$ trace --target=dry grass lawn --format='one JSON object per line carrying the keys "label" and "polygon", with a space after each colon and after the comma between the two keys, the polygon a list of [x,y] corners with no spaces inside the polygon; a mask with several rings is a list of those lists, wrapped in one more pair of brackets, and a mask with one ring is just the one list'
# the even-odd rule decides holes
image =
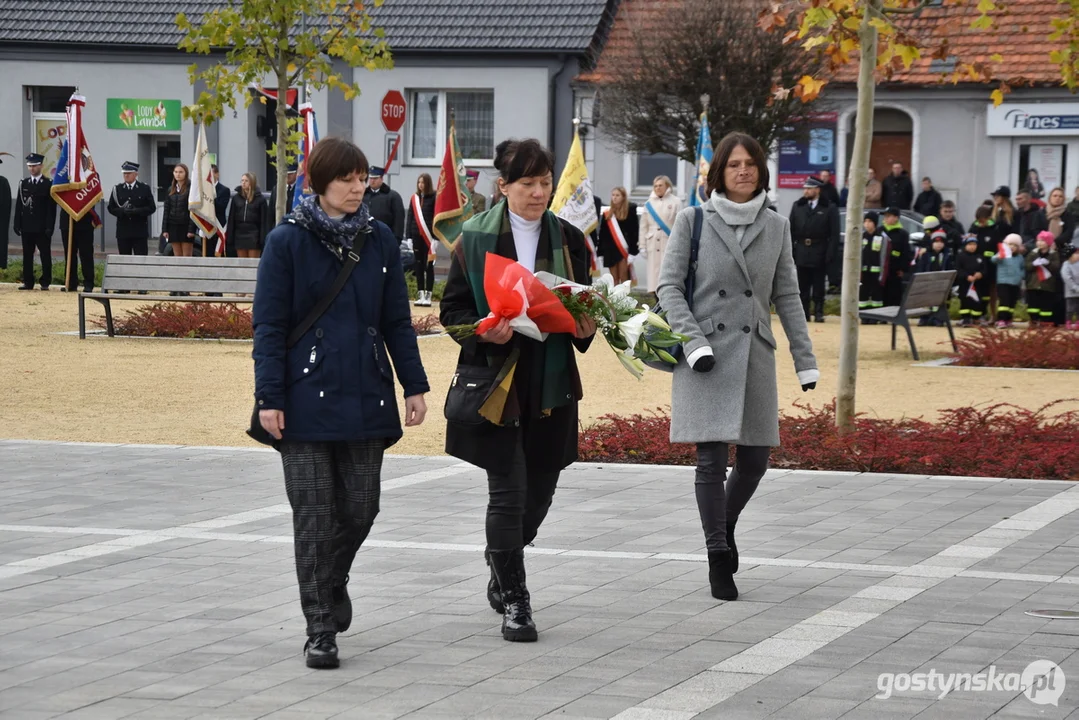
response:
{"label": "dry grass lawn", "polygon": [[[0,438],[193,445],[253,445],[243,432],[251,410],[253,383],[249,343],[204,341],[89,338],[58,334],[78,329],[76,295],[57,292],[16,292],[16,285],[0,285],[0,364],[4,379],[4,400],[0,405]],[[975,403],[1009,402],[1033,408],[1063,396],[1074,396],[1067,376],[1052,372],[914,367],[901,335],[897,352],[889,350],[889,327],[862,327],[859,378],[859,411],[883,417],[932,416],[940,409]],[[657,408],[670,403],[670,375],[652,371],[639,382],[626,373],[604,343],[599,341],[581,362],[586,397],[581,408],[584,422],[609,413],[629,414]],[[421,338],[420,347],[434,391],[428,396],[429,420],[392,449],[395,453],[442,454],[444,429],[441,408],[457,356],[456,343],[445,337]],[[823,377],[815,392],[801,393],[781,331],[776,333],[780,340],[779,383],[781,410],[797,400],[819,406],[834,398],[838,352],[838,320],[830,317],[825,325],[809,325]],[[923,360],[942,356],[947,348],[944,328],[915,328]],[[137,305],[126,300],[113,305],[118,314]],[[97,302],[87,303],[88,316],[101,317]]]}

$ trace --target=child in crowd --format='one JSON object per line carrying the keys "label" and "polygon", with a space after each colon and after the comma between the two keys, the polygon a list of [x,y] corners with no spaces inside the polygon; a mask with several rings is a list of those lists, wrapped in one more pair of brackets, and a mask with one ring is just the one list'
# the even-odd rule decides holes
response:
{"label": "child in crowd", "polygon": [[1061,277],[1064,284],[1064,291],[1066,306],[1066,329],[1079,330],[1079,248],[1072,247],[1065,251],[1066,260],[1062,263],[1061,272]]}
{"label": "child in crowd", "polygon": [[[945,271],[954,269],[952,254],[947,246],[947,232],[939,227],[930,234],[930,247],[919,256],[914,273]],[[919,320],[919,325],[944,326],[944,313],[948,312],[944,306],[932,308],[932,314],[924,316]]]}
{"label": "child in crowd", "polygon": [[957,278],[959,284],[960,313],[962,326],[970,326],[983,318],[983,303],[977,295],[977,282],[983,278],[985,262],[978,250],[979,242],[977,235],[969,234],[965,239],[964,247],[956,261]]}
{"label": "child in crowd", "polygon": [[1026,255],[1026,294],[1031,326],[1053,322],[1053,311],[1060,274],[1060,259],[1052,232],[1040,231],[1036,238],[1035,248]]}
{"label": "child in crowd", "polygon": [[[863,226],[861,274],[859,292],[859,310],[865,310],[883,307],[885,285],[888,275],[888,263],[890,259],[889,237],[879,230],[880,215],[875,211],[867,211],[864,217]],[[863,319],[862,324],[877,324],[878,321]]]}
{"label": "child in crowd", "polygon": [[1011,327],[1025,273],[1025,261],[1021,253],[1022,237],[1014,232],[1004,237],[1004,242],[999,245],[997,253],[991,259],[996,271],[998,303],[998,320],[996,324],[998,328]]}
{"label": "child in crowd", "polygon": [[997,254],[1002,236],[999,228],[991,218],[992,214],[992,206],[983,205],[976,209],[975,220],[968,231],[978,237],[978,253],[984,260],[983,278],[976,283],[976,290],[982,301],[982,305],[986,320],[990,321],[999,313],[998,300],[996,267],[990,260]]}

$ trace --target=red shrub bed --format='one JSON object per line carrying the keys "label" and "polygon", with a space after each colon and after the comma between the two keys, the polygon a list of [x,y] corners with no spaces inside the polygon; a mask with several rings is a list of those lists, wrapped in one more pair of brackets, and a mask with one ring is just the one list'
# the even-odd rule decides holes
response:
{"label": "red shrub bed", "polygon": [[1058,328],[1035,327],[1019,331],[994,329],[981,327],[974,336],[957,340],[959,350],[956,356],[956,364],[964,366],[1057,369],[1079,370],[1079,333]]}
{"label": "red shrub bed", "polygon": [[[1079,479],[1079,411],[1055,411],[1063,399],[1033,411],[1004,403],[985,407],[962,407],[942,411],[938,422],[917,419],[888,420],[858,416],[854,432],[841,437],[835,428],[835,404],[818,409],[797,405],[802,415],[780,415],[781,447],[773,449],[771,466],[775,468],[817,470],[1020,478]],[[695,447],[669,444],[670,418],[660,409],[646,415],[606,416],[594,425],[582,429],[579,442],[580,460],[591,462],[695,465]]]}
{"label": "red shrub bed", "polygon": [[[127,312],[114,318],[115,334],[125,336],[218,339],[251,339],[253,335],[251,312],[234,304],[200,303],[161,303]],[[97,318],[94,323],[105,328],[105,321]]]}
{"label": "red shrub bed", "polygon": [[432,314],[425,315],[413,316],[412,321],[413,328],[418,335],[432,335],[441,333],[442,329],[437,316]]}

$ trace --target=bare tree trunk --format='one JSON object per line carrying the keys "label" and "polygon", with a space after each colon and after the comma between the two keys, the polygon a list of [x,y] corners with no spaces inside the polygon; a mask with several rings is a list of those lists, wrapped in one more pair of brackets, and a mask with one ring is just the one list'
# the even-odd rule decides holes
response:
{"label": "bare tree trunk", "polygon": [[859,328],[858,310],[861,269],[861,242],[870,146],[873,130],[873,113],[875,94],[874,74],[877,57],[878,30],[869,22],[875,15],[880,16],[881,0],[865,0],[866,6],[859,34],[861,50],[858,83],[857,112],[854,145],[849,168],[850,179],[846,221],[841,302],[841,337],[837,394],[837,425],[840,432],[845,433],[853,429],[855,415]]}
{"label": "bare tree trunk", "polygon": [[279,50],[277,61],[277,78],[278,94],[275,115],[277,130],[276,159],[275,224],[280,223],[286,209],[287,191],[287,169],[286,152],[289,134],[289,127],[287,115],[288,89],[288,60],[284,52]]}

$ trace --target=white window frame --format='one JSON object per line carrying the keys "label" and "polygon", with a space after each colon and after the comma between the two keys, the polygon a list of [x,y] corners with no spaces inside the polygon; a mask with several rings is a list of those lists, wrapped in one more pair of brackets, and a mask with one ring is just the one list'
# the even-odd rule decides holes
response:
{"label": "white window frame", "polygon": [[[427,87],[407,88],[408,119],[405,124],[407,157],[406,165],[421,167],[439,167],[442,162],[448,135],[446,100],[447,93],[464,92],[489,93],[493,96],[495,92],[494,88],[446,88],[438,89]],[[413,154],[414,125],[417,117],[415,100],[418,93],[438,93],[438,109],[436,117],[436,157],[418,157]],[[494,167],[494,147],[491,148],[492,157],[487,159],[464,159],[469,166]]]}
{"label": "white window frame", "polygon": [[[623,172],[623,186],[626,187],[631,196],[643,195],[647,197],[652,191],[652,184],[638,185],[634,182],[638,174],[638,168],[639,152],[629,152],[624,155]],[[686,196],[682,190],[686,187],[688,170],[694,166],[676,155],[676,170],[671,179],[674,184],[673,190],[678,197],[685,202]]]}

